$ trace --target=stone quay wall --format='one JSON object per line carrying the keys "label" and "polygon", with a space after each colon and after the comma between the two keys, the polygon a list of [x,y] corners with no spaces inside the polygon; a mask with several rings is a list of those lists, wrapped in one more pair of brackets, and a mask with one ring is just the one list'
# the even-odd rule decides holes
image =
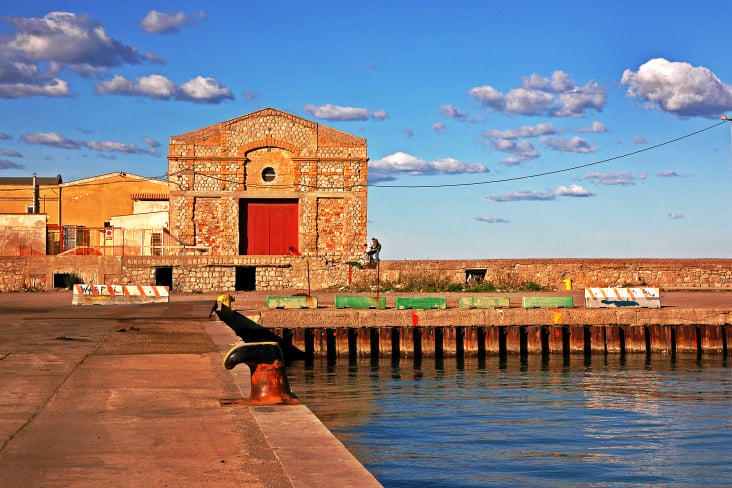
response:
{"label": "stone quay wall", "polygon": [[[732,289],[732,259],[605,259],[564,258],[550,259],[444,260],[422,261],[382,261],[379,267],[380,283],[401,283],[428,284],[433,282],[465,284],[471,276],[501,288],[517,288],[527,283],[535,283],[545,290],[564,288],[564,279],[571,279],[575,288],[595,287],[644,286],[667,288]],[[362,288],[376,282],[376,269],[352,269],[351,280],[354,285]]]}
{"label": "stone quay wall", "polygon": [[[229,292],[253,289],[265,291],[294,290],[346,289],[351,285],[362,290],[375,289],[377,280],[377,268],[360,269],[341,261],[297,256],[147,256],[143,257],[83,256],[14,256],[0,258],[0,292],[51,290],[59,274],[74,274],[85,283],[135,285],[160,285],[161,269],[169,271],[173,291],[186,293],[205,292]],[[438,282],[464,285],[471,276],[494,285],[499,289],[516,288],[530,282],[548,290],[564,288],[563,279],[571,279],[575,288],[629,286],[646,286],[663,288],[708,289],[732,290],[732,259],[528,259],[516,260],[503,259],[499,260],[411,261],[382,261],[378,268],[379,282],[397,285]]]}

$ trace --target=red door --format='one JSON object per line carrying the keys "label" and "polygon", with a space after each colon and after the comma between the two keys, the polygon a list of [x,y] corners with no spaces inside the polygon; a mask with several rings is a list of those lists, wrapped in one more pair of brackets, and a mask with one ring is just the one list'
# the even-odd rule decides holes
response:
{"label": "red door", "polygon": [[297,251],[298,245],[298,200],[240,200],[240,253],[250,255],[285,255],[290,254],[289,247]]}

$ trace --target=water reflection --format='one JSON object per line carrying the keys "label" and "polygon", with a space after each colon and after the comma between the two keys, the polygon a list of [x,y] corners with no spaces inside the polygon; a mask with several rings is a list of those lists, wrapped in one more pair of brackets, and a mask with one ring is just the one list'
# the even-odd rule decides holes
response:
{"label": "water reflection", "polygon": [[476,358],[356,360],[296,362],[288,367],[292,389],[386,486],[680,486],[719,485],[720,480],[732,478],[732,382],[726,359],[719,356],[649,356],[641,355],[575,356],[510,355]]}

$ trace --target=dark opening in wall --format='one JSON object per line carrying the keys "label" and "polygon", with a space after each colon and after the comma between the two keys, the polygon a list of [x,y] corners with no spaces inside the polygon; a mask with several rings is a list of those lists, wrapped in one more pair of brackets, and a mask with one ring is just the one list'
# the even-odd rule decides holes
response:
{"label": "dark opening in wall", "polygon": [[480,283],[484,281],[486,275],[487,269],[465,269],[465,281],[466,285],[471,286],[475,286]]}
{"label": "dark opening in wall", "polygon": [[53,288],[66,288],[68,283],[70,279],[70,273],[53,273]]}
{"label": "dark opening in wall", "polygon": [[235,282],[235,291],[252,291],[256,290],[256,267],[244,267],[240,266],[236,267]]}
{"label": "dark opening in wall", "polygon": [[155,286],[167,286],[171,292],[173,289],[173,267],[155,267]]}

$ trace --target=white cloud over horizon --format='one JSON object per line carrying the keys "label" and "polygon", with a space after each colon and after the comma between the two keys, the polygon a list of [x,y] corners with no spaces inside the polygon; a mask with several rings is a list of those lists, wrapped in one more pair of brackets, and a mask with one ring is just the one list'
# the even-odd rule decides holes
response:
{"label": "white cloud over horizon", "polygon": [[168,34],[178,32],[182,27],[195,25],[198,20],[206,19],[207,14],[203,11],[195,11],[192,17],[183,12],[160,12],[152,9],[140,23],[140,25],[145,32],[157,34]]}
{"label": "white cloud over horizon", "polygon": [[509,223],[509,220],[499,217],[495,216],[492,216],[488,217],[474,217],[474,220],[485,223]]}
{"label": "white cloud over horizon", "polygon": [[695,66],[685,62],[673,62],[663,58],[653,58],[640,66],[636,72],[626,68],[619,83],[628,86],[627,96],[644,102],[644,108],[651,110],[661,110],[683,118],[697,116],[715,118],[726,111],[732,109],[732,86],[723,82],[708,68],[701,66]]}
{"label": "white cloud over horizon", "polygon": [[[0,37],[0,98],[10,99],[39,96],[50,97],[70,97],[69,82],[56,76],[66,67],[82,76],[97,75],[109,69],[126,65],[136,65],[144,63],[154,63],[165,64],[159,56],[150,52],[142,53],[134,46],[128,45],[110,36],[102,25],[88,15],[57,11],[49,13],[43,17],[1,17],[2,21],[13,26],[15,31]],[[45,72],[39,67],[44,66]]]}
{"label": "white cloud over horizon", "polygon": [[380,181],[389,181],[394,179],[399,175],[424,175],[478,173],[485,173],[490,171],[486,166],[480,163],[466,163],[453,158],[445,158],[429,162],[407,153],[397,152],[378,160],[369,161],[369,181],[373,182]]}
{"label": "white cloud over horizon", "polygon": [[379,110],[372,112],[365,108],[337,106],[329,103],[319,106],[309,104],[304,106],[304,110],[315,118],[326,120],[339,121],[365,121],[371,118],[378,121],[384,120],[389,114],[384,110]]}
{"label": "white cloud over horizon", "polygon": [[139,147],[135,144],[110,141],[90,141],[76,140],[68,138],[55,132],[48,132],[46,133],[28,133],[21,136],[20,140],[25,143],[31,145],[39,145],[61,149],[78,150],[86,148],[98,152],[106,153],[113,152],[127,154],[142,154],[157,155],[156,149],[162,145],[150,137],[143,137],[142,140],[147,144],[147,149]]}
{"label": "white cloud over horizon", "polygon": [[523,86],[512,89],[505,94],[490,85],[477,86],[470,89],[467,93],[491,111],[513,115],[540,115],[556,117],[579,117],[585,115],[589,110],[602,111],[607,99],[606,90],[592,80],[583,86],[577,86],[567,73],[557,69],[549,79],[535,73],[523,79]]}
{"label": "white cloud over horizon", "polygon": [[162,100],[168,100],[172,99],[203,104],[217,104],[227,100],[234,100],[234,95],[230,89],[212,78],[199,76],[188,81],[179,86],[162,75],[155,74],[147,76],[139,77],[135,83],[117,74],[112,80],[97,83],[95,89],[97,94],[107,94],[127,96],[139,96]]}
{"label": "white cloud over horizon", "polygon": [[568,186],[559,186],[552,193],[551,191],[541,192],[533,190],[526,190],[515,192],[509,192],[501,195],[493,194],[483,199],[489,199],[496,202],[535,201],[546,201],[555,200],[560,197],[583,198],[597,196],[580,185],[572,184]]}

